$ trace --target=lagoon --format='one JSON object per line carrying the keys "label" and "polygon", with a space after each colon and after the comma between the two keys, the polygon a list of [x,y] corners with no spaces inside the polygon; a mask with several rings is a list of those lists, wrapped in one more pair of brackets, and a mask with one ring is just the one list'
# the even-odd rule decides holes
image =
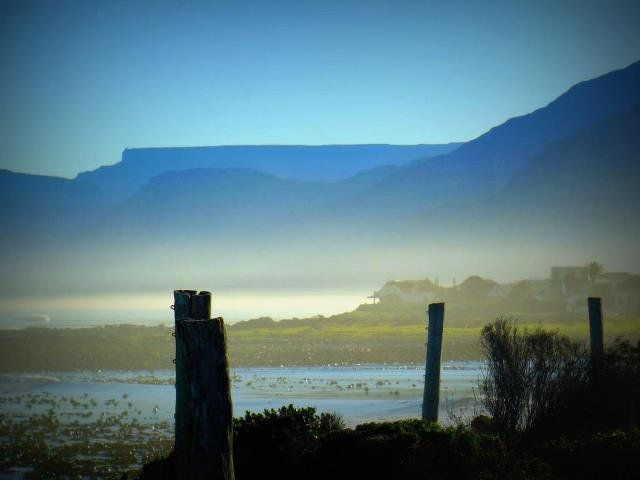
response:
{"label": "lagoon", "polygon": [[[343,416],[348,426],[368,421],[391,420],[420,416],[424,377],[424,368],[413,365],[367,365],[337,366],[330,365],[311,367],[290,367],[236,368],[231,370],[234,416],[241,416],[247,411],[254,412],[289,404],[317,407],[318,411],[335,412]],[[0,376],[0,413],[21,415],[27,413],[25,406],[29,398],[45,397],[55,400],[61,415],[76,419],[82,413],[88,421],[106,415],[119,415],[126,411],[128,417],[143,422],[173,421],[175,395],[173,370],[150,371],[110,371],[7,375]],[[445,423],[451,423],[457,415],[471,414],[475,408],[475,391],[482,366],[481,362],[444,362],[442,370],[440,420]],[[33,402],[29,412],[37,413],[37,402]],[[50,408],[52,403],[47,403],[41,408]]]}
{"label": "lagoon", "polygon": [[[173,445],[175,392],[173,370],[75,371],[0,375],[0,450],[5,452],[4,463],[0,464],[0,479],[22,479],[26,473],[48,472],[52,463],[74,472],[81,478],[103,472],[105,478],[119,478],[123,472],[135,471],[152,459],[168,455]],[[234,416],[243,416],[246,411],[257,412],[290,404],[300,407],[314,406],[319,412],[335,412],[342,416],[347,426],[373,421],[420,417],[424,368],[413,365],[385,364],[343,366],[235,368],[231,371]],[[477,411],[474,390],[483,367],[480,362],[445,362],[442,369],[440,421],[445,424],[469,418]]]}

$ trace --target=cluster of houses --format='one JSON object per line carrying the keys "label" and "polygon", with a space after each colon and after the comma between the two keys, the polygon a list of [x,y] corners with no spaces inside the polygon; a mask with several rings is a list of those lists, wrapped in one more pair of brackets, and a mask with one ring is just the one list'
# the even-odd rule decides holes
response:
{"label": "cluster of houses", "polygon": [[524,291],[529,298],[538,302],[561,305],[569,312],[583,312],[586,307],[586,296],[601,296],[608,311],[623,313],[640,313],[640,276],[624,272],[595,272],[587,266],[570,266],[568,267],[552,267],[549,278],[525,280],[520,282],[505,284],[475,276],[467,278],[464,282],[447,287],[442,287],[428,280],[419,280],[389,281],[372,295],[373,302],[415,304],[427,304],[441,298],[454,296],[514,299]]}

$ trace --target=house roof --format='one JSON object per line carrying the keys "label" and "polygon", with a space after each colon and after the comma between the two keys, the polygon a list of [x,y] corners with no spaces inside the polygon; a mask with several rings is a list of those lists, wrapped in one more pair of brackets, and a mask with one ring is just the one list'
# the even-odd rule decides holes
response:
{"label": "house roof", "polygon": [[402,280],[400,281],[396,280],[388,281],[384,286],[393,286],[397,288],[404,293],[423,293],[430,292],[435,290],[435,284],[428,279],[421,280]]}

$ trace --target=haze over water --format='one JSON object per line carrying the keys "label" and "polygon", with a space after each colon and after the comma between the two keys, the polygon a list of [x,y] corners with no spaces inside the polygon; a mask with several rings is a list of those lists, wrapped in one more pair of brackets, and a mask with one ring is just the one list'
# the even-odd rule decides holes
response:
{"label": "haze over water", "polygon": [[[147,325],[168,324],[173,323],[173,313],[170,309],[173,299],[172,292],[93,293],[81,295],[38,297],[17,297],[0,299],[0,327],[23,327],[27,325],[47,325],[53,327],[79,327],[109,324],[130,323]],[[252,290],[227,289],[214,291],[212,311],[213,316],[222,316],[228,323],[266,316],[276,319],[299,317],[328,316],[352,310],[366,301],[372,290],[361,289],[335,290]],[[39,318],[50,317],[48,322]]]}

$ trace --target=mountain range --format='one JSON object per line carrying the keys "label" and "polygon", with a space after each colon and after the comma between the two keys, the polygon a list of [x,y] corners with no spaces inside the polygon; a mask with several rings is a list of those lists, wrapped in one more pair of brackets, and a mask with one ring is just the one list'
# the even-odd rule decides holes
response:
{"label": "mountain range", "polygon": [[194,169],[223,169],[230,168],[251,169],[287,179],[330,182],[342,180],[357,174],[361,171],[388,165],[401,165],[415,159],[449,153],[458,147],[459,142],[440,145],[329,145],[325,146],[283,145],[146,148],[124,149],[121,161],[114,165],[101,167],[92,171],[80,173],[76,178],[79,183],[96,185],[115,202],[124,200],[153,178],[169,171],[178,171]]}
{"label": "mountain range", "polygon": [[[632,270],[640,268],[640,259],[634,244],[640,229],[636,214],[640,198],[640,67],[638,63],[576,85],[541,109],[507,121],[465,144],[428,145],[240,146],[125,149],[121,162],[65,179],[0,171],[0,210],[3,220],[3,263],[12,275],[2,275],[3,292],[54,284],[64,291],[78,289],[85,279],[107,286],[106,276],[120,280],[125,289],[133,285],[166,286],[177,279],[206,278],[212,268],[227,277],[230,285],[259,285],[269,279],[329,283],[338,276],[346,281],[385,280],[391,275],[405,276],[431,269],[460,269],[460,265],[495,264],[498,258],[515,268],[529,263],[587,260],[596,256]],[[192,259],[176,267],[176,261],[195,249],[205,251],[202,265]],[[145,265],[153,265],[153,274],[144,271]]]}

